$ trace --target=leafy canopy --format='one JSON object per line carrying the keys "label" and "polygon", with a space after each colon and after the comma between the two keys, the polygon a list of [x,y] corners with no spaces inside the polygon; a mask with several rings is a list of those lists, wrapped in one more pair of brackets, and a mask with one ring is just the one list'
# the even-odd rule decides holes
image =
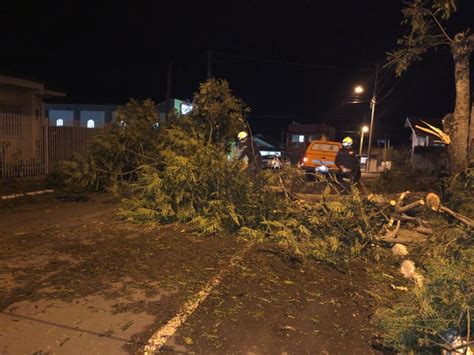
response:
{"label": "leafy canopy", "polygon": [[191,113],[191,117],[196,125],[206,135],[208,142],[219,143],[223,143],[235,137],[239,131],[246,128],[246,122],[244,116],[249,112],[249,108],[239,99],[234,96],[227,81],[215,79],[211,79],[199,85],[199,91],[194,95],[193,104],[193,109]]}
{"label": "leafy canopy", "polygon": [[397,41],[399,49],[387,53],[388,57],[388,61],[387,65],[395,67],[396,74],[400,76],[413,63],[421,60],[423,55],[429,50],[437,47],[451,44],[452,40],[447,33],[443,25],[444,21],[448,20],[457,9],[456,0],[408,0],[405,7],[402,11],[403,16],[402,25],[406,26],[409,32]]}

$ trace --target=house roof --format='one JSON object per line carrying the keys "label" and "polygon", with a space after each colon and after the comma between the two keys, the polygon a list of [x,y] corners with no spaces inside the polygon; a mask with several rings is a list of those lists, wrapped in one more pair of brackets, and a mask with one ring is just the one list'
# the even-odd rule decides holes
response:
{"label": "house roof", "polygon": [[442,118],[428,117],[424,117],[418,116],[416,117],[407,117],[405,121],[404,127],[406,128],[410,128],[414,134],[415,133],[418,136],[431,136],[431,135],[415,127],[418,125],[419,126],[426,127],[426,126],[423,122],[423,121],[429,124],[438,128],[442,129]]}
{"label": "house roof", "polygon": [[51,90],[46,90],[44,83],[21,78],[12,76],[0,75],[0,85],[10,86],[17,87],[29,90],[37,91],[37,93],[45,97],[62,97],[66,95],[65,93]]}
{"label": "house roof", "polygon": [[80,104],[72,103],[74,104],[68,103],[46,103],[45,106],[46,110],[76,110],[109,111],[113,111],[117,110],[118,105],[102,104]]}

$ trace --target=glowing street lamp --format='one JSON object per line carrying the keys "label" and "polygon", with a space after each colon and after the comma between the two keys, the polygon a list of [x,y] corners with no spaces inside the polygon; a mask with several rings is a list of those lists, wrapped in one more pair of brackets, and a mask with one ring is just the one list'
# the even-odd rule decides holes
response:
{"label": "glowing street lamp", "polygon": [[361,135],[359,151],[359,156],[361,157],[362,155],[363,145],[365,132],[366,134],[369,130],[369,127],[365,125],[361,128]]}
{"label": "glowing street lamp", "polygon": [[[377,102],[377,90],[379,70],[381,68],[378,61],[375,68],[375,78],[372,97],[370,101],[371,116],[370,119],[370,126],[366,128],[369,133],[369,138],[367,154],[367,160],[366,171],[369,171],[371,158],[371,151],[372,139],[374,128],[375,111]],[[354,89],[354,94],[360,95],[364,92],[364,88],[360,85],[357,85]],[[361,127],[361,147],[362,147],[364,132],[366,134],[365,127]],[[358,103],[363,101],[355,101],[352,103]]]}
{"label": "glowing street lamp", "polygon": [[359,85],[354,88],[354,93],[357,94],[362,94],[364,92],[364,88],[361,86]]}

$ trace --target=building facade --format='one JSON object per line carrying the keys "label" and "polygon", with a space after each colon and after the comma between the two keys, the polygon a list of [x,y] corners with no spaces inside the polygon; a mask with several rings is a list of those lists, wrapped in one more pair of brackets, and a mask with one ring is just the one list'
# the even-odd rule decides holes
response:
{"label": "building facade", "polygon": [[114,120],[118,105],[100,105],[78,104],[57,104],[47,103],[45,106],[46,117],[48,117],[49,125],[54,126],[72,127],[72,126],[88,128],[103,128],[105,124],[113,122]]}
{"label": "building facade", "polygon": [[[102,128],[106,125],[115,121],[116,113],[119,105],[111,105],[103,104],[99,105],[89,104],[72,104],[46,103],[45,108],[46,116],[49,120],[49,125],[54,126],[60,126],[69,127],[74,126],[88,128]],[[170,99],[170,101],[165,101],[158,104],[157,109],[160,120],[164,120],[168,112],[174,109],[180,114],[187,114],[192,109],[192,105],[181,100],[175,99]]]}
{"label": "building facade", "polygon": [[292,164],[298,163],[310,142],[314,140],[318,140],[324,137],[329,140],[334,140],[335,136],[335,128],[330,126],[319,124],[305,124],[293,123],[288,126],[287,143],[287,154]]}
{"label": "building facade", "polygon": [[65,96],[65,93],[47,90],[44,83],[24,79],[15,77],[0,75],[0,113],[29,115],[40,118],[44,117],[44,104],[43,100],[46,98],[59,97]]}
{"label": "building facade", "polygon": [[405,128],[411,128],[411,134],[410,138],[411,142],[411,151],[410,160],[412,169],[417,170],[432,171],[442,169],[446,169],[449,164],[445,145],[436,137],[421,130],[416,127],[418,125],[423,127],[424,125],[422,121],[426,122],[436,127],[441,127],[441,119],[425,118],[421,119],[416,117],[407,117],[405,123]]}

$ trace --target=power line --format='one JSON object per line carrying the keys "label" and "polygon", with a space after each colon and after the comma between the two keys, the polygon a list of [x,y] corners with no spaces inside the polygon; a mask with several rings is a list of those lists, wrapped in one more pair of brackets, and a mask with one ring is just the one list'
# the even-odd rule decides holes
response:
{"label": "power line", "polygon": [[304,63],[292,62],[270,59],[266,59],[247,56],[237,55],[222,52],[218,51],[212,51],[213,54],[217,54],[222,56],[240,59],[251,61],[266,63],[304,67],[314,68],[321,69],[327,69],[350,70],[371,70],[370,66],[365,67],[361,66],[350,66],[336,65],[316,64]]}
{"label": "power line", "polygon": [[292,114],[284,115],[280,115],[262,114],[258,114],[256,115],[249,115],[246,117],[253,118],[311,118],[321,118],[321,116],[311,115],[312,116],[307,116],[299,114],[295,114],[291,115]]}
{"label": "power line", "polygon": [[395,89],[401,81],[401,78],[398,78],[397,80],[392,86],[381,99],[379,99],[377,103],[379,104],[385,100],[388,96],[392,94]]}
{"label": "power line", "polygon": [[377,95],[382,91],[388,82],[388,77],[391,72],[392,71],[386,70],[384,72],[384,68],[382,68],[381,72],[383,72],[382,76],[378,81],[378,88]]}

